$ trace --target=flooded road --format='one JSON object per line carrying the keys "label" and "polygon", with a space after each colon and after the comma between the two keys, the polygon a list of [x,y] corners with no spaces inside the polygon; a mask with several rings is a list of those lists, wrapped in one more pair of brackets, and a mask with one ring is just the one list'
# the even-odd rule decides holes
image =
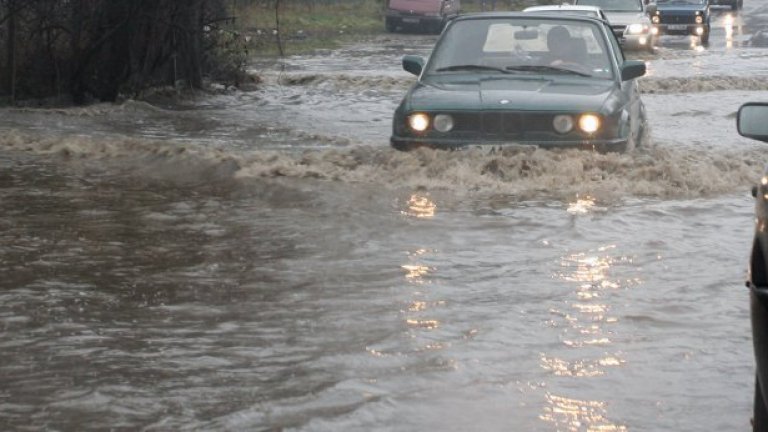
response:
{"label": "flooded road", "polygon": [[160,95],[148,101],[59,110],[4,109],[0,121],[0,357],[0,430],[302,430],[666,431],[749,430],[754,373],[745,278],[753,222],[751,188],[768,156],[765,146],[735,136],[735,111],[746,100],[768,100],[768,48],[749,46],[749,35],[765,21],[768,4],[747,2],[740,16],[720,10],[708,49],[687,38],[664,37],[656,53],[643,55],[651,73],[641,81],[653,131],[652,140],[632,155],[510,148],[494,155],[474,151],[397,153],[388,147],[391,114],[412,79],[398,68],[402,54],[429,54],[431,36],[391,35],[325,52],[289,58],[282,65],[253,61],[266,80],[258,92],[230,92],[171,102]]}

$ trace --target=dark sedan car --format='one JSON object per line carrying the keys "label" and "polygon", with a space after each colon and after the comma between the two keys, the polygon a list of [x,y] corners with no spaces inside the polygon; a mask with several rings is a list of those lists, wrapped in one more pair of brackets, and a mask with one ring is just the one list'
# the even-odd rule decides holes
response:
{"label": "dark sedan car", "polygon": [[[746,285],[750,288],[750,308],[753,342],[756,364],[756,378],[754,398],[753,431],[768,432],[768,407],[766,397],[768,393],[768,208],[768,168],[767,166],[758,185],[753,188],[753,195],[756,200],[756,225],[749,267],[749,278]],[[741,135],[768,143],[768,103],[747,103],[740,108],[737,117],[737,129]]]}
{"label": "dark sedan car", "polygon": [[572,147],[612,151],[632,149],[639,141],[645,130],[645,113],[635,79],[645,74],[644,62],[625,60],[617,39],[603,20],[580,16],[506,12],[460,16],[448,24],[427,62],[419,56],[406,56],[403,60],[404,69],[420,77],[408,92],[394,114],[391,144],[395,149],[406,150],[421,146],[451,149],[474,145],[497,146],[508,144],[529,144],[544,147]]}

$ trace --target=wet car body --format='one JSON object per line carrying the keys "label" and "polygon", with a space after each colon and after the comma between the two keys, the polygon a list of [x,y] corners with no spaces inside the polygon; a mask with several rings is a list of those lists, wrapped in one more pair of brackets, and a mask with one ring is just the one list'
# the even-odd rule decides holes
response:
{"label": "wet car body", "polygon": [[615,35],[626,49],[652,51],[655,44],[655,37],[646,5],[642,0],[575,0],[575,5],[599,7],[605,14]]}
{"label": "wet car body", "polygon": [[388,31],[393,32],[399,29],[407,28],[418,29],[439,33],[448,21],[459,14],[460,10],[460,0],[388,0],[385,16],[385,26]]}
{"label": "wet car body", "polygon": [[689,35],[698,36],[702,44],[708,44],[710,32],[710,9],[708,0],[657,0],[655,12],[651,16],[652,23],[658,35]]}
{"label": "wet car body", "polygon": [[[747,283],[750,293],[750,313],[756,368],[753,411],[753,431],[768,431],[768,409],[767,400],[764,395],[768,395],[768,166],[765,166],[759,185],[753,186],[752,194],[755,199],[755,209],[756,223],[749,265],[749,277]],[[768,143],[768,103],[752,103],[744,104],[739,110],[737,116],[737,129],[741,135]]]}
{"label": "wet car body", "polygon": [[[467,15],[461,16],[451,22],[436,45],[428,63],[416,56],[406,56],[403,60],[404,69],[419,76],[394,113],[391,145],[400,151],[422,146],[450,149],[476,145],[496,147],[512,144],[535,145],[542,147],[570,147],[608,151],[623,151],[635,147],[645,130],[645,113],[635,79],[645,73],[645,63],[635,61],[626,61],[617,40],[604,20],[570,15],[537,14],[525,12]],[[482,62],[458,61],[454,64],[443,58],[452,56],[451,48],[458,53],[479,53],[484,56],[492,39],[484,39],[496,26],[502,30],[506,24],[514,28],[551,28],[566,25],[582,28],[600,39],[591,42],[605,48],[605,67],[598,76],[562,70],[537,63],[538,59],[528,54],[509,57],[507,51],[491,52]],[[481,34],[482,46],[452,45],[452,40],[459,40],[464,44],[474,40],[473,33]],[[591,132],[581,124],[598,118],[599,129]],[[514,43],[510,34],[504,34],[503,43]],[[414,119],[427,123],[414,125]],[[539,39],[521,42],[540,43]],[[496,66],[491,61],[501,61]]]}

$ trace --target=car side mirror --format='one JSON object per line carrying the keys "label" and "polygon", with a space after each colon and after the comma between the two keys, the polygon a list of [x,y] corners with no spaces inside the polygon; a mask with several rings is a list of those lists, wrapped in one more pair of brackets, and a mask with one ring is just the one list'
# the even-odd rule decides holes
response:
{"label": "car side mirror", "polygon": [[405,55],[402,60],[402,66],[404,70],[419,77],[423,69],[425,62],[424,58],[420,56],[410,55]]}
{"label": "car side mirror", "polygon": [[739,134],[745,137],[765,142],[768,142],[768,103],[764,102],[748,102],[740,107],[737,114],[737,129]]}
{"label": "car side mirror", "polygon": [[621,67],[621,77],[622,81],[626,81],[643,76],[646,72],[646,66],[645,62],[637,60],[625,60]]}

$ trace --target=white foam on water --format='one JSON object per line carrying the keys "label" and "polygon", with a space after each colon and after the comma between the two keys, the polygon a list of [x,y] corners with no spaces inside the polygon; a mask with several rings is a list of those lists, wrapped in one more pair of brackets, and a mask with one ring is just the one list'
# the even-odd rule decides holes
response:
{"label": "white foam on water", "polygon": [[622,154],[565,149],[549,150],[523,146],[509,147],[494,153],[478,149],[447,151],[424,149],[403,153],[383,146],[352,146],[348,148],[295,151],[256,151],[235,153],[222,149],[211,149],[188,142],[156,141],[122,137],[99,138],[75,136],[47,137],[12,131],[0,138],[0,148],[56,157],[82,162],[100,162],[100,166],[119,166],[122,173],[134,167],[137,174],[163,178],[177,176],[181,173],[189,177],[215,172],[217,176],[243,180],[254,179],[292,178],[375,185],[390,189],[415,188],[450,191],[457,194],[504,194],[514,200],[568,200],[577,195],[589,195],[604,202],[636,197],[668,199],[706,197],[748,188],[759,175],[764,153],[759,147],[736,149],[717,149],[704,152],[682,147],[666,147],[661,143],[648,143],[632,153]]}

